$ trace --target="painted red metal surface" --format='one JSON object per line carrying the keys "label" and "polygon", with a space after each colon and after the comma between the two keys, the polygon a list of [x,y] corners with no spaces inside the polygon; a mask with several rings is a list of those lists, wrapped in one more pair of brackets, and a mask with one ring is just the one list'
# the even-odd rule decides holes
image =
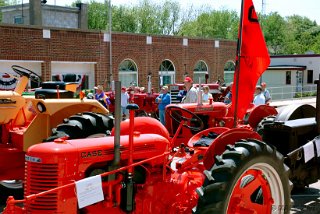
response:
{"label": "painted red metal surface", "polygon": [[249,139],[247,138],[262,140],[260,135],[253,131],[249,129],[241,128],[233,128],[235,129],[230,129],[224,132],[217,137],[209,147],[205,155],[204,156],[203,163],[206,169],[210,169],[212,167],[214,163],[214,159],[215,155],[220,155],[224,152],[226,147],[228,144],[233,145],[238,141],[242,139]]}
{"label": "painted red metal surface", "polygon": [[[227,214],[242,213],[254,213],[265,214],[272,213],[272,206],[274,203],[271,192],[269,184],[264,177],[263,173],[261,171],[252,169],[247,171],[246,171],[242,177],[237,182],[230,198],[230,202],[228,208]],[[255,203],[253,198],[250,198],[258,188],[261,188],[263,195],[263,201],[261,204]],[[249,175],[253,176],[253,180],[249,183],[240,188],[241,182],[243,177],[247,176]]]}

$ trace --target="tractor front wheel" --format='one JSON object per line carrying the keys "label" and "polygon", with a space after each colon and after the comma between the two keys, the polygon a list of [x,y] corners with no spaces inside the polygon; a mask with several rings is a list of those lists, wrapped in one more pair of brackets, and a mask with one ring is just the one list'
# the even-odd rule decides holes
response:
{"label": "tractor front wheel", "polygon": [[238,142],[233,146],[229,145],[224,153],[220,156],[215,156],[215,163],[211,170],[205,171],[206,178],[203,186],[197,189],[199,197],[198,205],[194,210],[195,213],[224,213],[228,214],[243,213],[257,213],[261,214],[280,213],[289,213],[291,206],[291,196],[290,194],[292,185],[288,178],[289,170],[283,161],[283,156],[273,148],[265,143],[256,140]]}

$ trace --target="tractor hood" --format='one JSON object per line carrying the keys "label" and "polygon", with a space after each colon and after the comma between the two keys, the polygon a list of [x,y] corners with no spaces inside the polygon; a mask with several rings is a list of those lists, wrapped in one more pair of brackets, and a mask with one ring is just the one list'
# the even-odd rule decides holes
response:
{"label": "tractor hood", "polygon": [[[36,164],[67,164],[71,167],[67,167],[72,173],[76,171],[83,172],[93,163],[104,162],[113,160],[114,156],[114,136],[107,136],[109,137],[80,139],[74,140],[65,140],[59,139],[54,142],[38,144],[29,148],[26,157],[26,162],[32,162]],[[159,135],[153,134],[140,134],[137,132],[134,133],[134,144],[133,159],[143,159],[159,155],[166,151],[169,141],[165,138]],[[120,142],[121,160],[128,159],[129,155],[129,135],[120,136]]]}

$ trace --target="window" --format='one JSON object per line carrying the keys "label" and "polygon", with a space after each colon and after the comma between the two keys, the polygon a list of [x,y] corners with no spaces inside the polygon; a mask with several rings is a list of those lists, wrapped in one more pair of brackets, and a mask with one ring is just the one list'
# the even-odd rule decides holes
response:
{"label": "window", "polygon": [[227,84],[231,83],[232,82],[233,82],[234,73],[235,69],[235,63],[233,61],[229,61],[225,64],[224,69],[224,81],[222,79],[222,82],[225,82]]}
{"label": "window", "polygon": [[138,81],[138,72],[136,64],[131,60],[125,60],[121,62],[119,66],[119,81],[121,81],[121,85],[127,87],[131,86],[132,85],[136,85],[137,87]]}
{"label": "window", "polygon": [[23,18],[20,14],[19,16],[15,16],[14,19],[14,24],[23,24]]}
{"label": "window", "polygon": [[159,80],[160,86],[166,85],[169,84],[173,84],[175,81],[175,70],[174,66],[172,62],[168,60],[163,60],[159,68]]}
{"label": "window", "polygon": [[205,79],[205,75],[208,74],[208,68],[205,62],[203,61],[198,61],[195,67],[194,68],[194,78],[193,78],[195,83],[199,83],[199,79],[201,84],[206,82]]}
{"label": "window", "polygon": [[286,83],[287,85],[291,85],[291,71],[286,71]]}
{"label": "window", "polygon": [[307,83],[309,84],[313,84],[313,70],[307,70]]}

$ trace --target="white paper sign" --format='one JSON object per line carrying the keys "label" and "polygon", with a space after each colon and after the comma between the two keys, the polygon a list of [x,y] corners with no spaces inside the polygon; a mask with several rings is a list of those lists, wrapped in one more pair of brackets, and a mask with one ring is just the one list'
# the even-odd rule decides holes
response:
{"label": "white paper sign", "polygon": [[314,141],[311,141],[309,142],[303,146],[304,155],[305,163],[312,159],[315,155],[314,147],[313,142]]}
{"label": "white paper sign", "polygon": [[104,197],[102,189],[102,182],[101,177],[102,176],[99,175],[91,177],[75,182],[76,186],[76,191],[77,195],[78,205],[80,209],[87,206],[103,200],[104,200]]}
{"label": "white paper sign", "polygon": [[318,138],[317,139],[316,137],[315,142],[317,153],[318,158],[320,155],[320,139]]}

